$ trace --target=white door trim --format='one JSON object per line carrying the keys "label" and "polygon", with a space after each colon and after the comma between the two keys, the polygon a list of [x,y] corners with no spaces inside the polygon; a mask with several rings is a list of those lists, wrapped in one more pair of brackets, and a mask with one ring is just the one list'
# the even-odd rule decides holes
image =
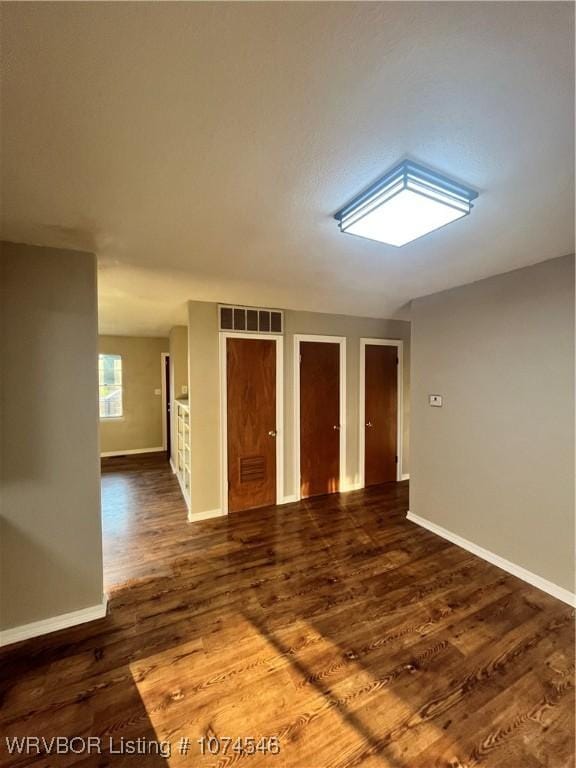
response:
{"label": "white door trim", "polygon": [[396,476],[397,481],[403,480],[402,465],[403,410],[403,341],[392,339],[360,338],[359,385],[359,480],[361,489],[365,487],[365,354],[367,345],[393,346],[397,348],[398,359],[397,372],[397,444],[398,458]]}
{"label": "white door trim", "polygon": [[340,401],[339,466],[339,492],[346,491],[346,440],[347,436],[346,419],[346,338],[337,336],[297,334],[293,336],[293,349],[294,387],[293,391],[294,413],[294,497],[297,501],[301,499],[300,434],[300,342],[309,342],[338,343],[340,363],[339,375],[340,381]]}
{"label": "white door trim", "polygon": [[161,388],[162,410],[162,442],[163,450],[168,450],[167,437],[167,403],[172,396],[166,390],[166,383],[165,368],[166,360],[170,358],[170,354],[166,352],[161,352]]}
{"label": "white door trim", "polygon": [[228,488],[227,479],[228,475],[227,434],[227,360],[226,351],[228,338],[244,338],[260,340],[271,340],[276,341],[276,504],[282,504],[284,492],[284,426],[283,341],[283,335],[229,332],[220,331],[219,336],[219,369],[220,391],[220,480],[221,514],[228,515]]}

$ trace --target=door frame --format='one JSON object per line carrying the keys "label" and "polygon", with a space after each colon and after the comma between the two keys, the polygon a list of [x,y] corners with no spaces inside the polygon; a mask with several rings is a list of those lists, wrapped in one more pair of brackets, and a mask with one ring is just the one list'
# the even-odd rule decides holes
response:
{"label": "door frame", "polygon": [[396,476],[397,481],[402,480],[403,414],[403,340],[394,339],[360,338],[359,379],[359,478],[360,488],[365,488],[365,362],[367,345],[386,346],[393,346],[397,348],[398,361],[397,370],[397,444],[398,458]]}
{"label": "door frame", "polygon": [[339,436],[339,493],[346,490],[346,453],[347,435],[346,412],[346,337],[325,335],[294,334],[293,339],[293,365],[294,373],[293,380],[294,420],[294,475],[295,497],[297,501],[301,500],[301,471],[300,448],[300,342],[311,342],[334,343],[339,344],[339,377],[340,381],[339,404],[340,431]]}
{"label": "door frame", "polygon": [[[170,356],[169,352],[161,352],[161,389],[162,411],[162,444],[163,450],[168,451],[167,434],[167,403],[172,401],[171,393],[168,393],[166,389],[166,376],[165,372],[166,360],[170,360]],[[170,377],[171,385],[172,387],[172,377]]]}
{"label": "door frame", "polygon": [[284,393],[283,370],[283,335],[277,334],[245,333],[230,331],[219,331],[219,372],[220,406],[220,490],[221,512],[224,516],[228,514],[228,489],[227,400],[227,339],[240,338],[258,340],[271,340],[276,342],[276,504],[281,504],[284,496]]}

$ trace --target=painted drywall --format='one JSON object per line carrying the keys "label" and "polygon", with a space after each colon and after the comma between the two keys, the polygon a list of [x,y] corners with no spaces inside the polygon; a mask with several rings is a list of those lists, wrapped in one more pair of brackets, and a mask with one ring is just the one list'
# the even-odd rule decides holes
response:
{"label": "painted drywall", "polygon": [[189,319],[188,331],[189,355],[190,448],[191,462],[190,512],[194,513],[220,509],[220,448],[219,383],[218,310],[216,303],[190,301],[188,305]]}
{"label": "painted drywall", "polygon": [[100,449],[102,453],[161,448],[163,444],[162,421],[162,396],[156,392],[162,388],[162,362],[161,353],[169,350],[168,338],[117,336],[99,336],[99,353],[120,355],[122,359],[123,385],[123,416],[119,419],[100,419]]}
{"label": "painted drywall", "polygon": [[1,463],[2,512],[0,538],[0,626],[4,630],[102,604],[103,592],[98,437],[96,260],[94,254],[3,243],[1,249],[1,333],[0,338],[2,398]]}
{"label": "painted drywall", "polygon": [[[296,493],[294,478],[294,403],[293,338],[295,334],[345,336],[347,341],[346,402],[347,435],[346,448],[346,488],[356,487],[359,480],[359,363],[360,337],[400,339],[404,341],[404,409],[403,420],[404,430],[402,468],[404,473],[409,473],[409,399],[410,377],[410,324],[405,321],[376,319],[285,310],[284,315],[284,497]],[[219,341],[217,304],[191,301],[189,305],[189,339],[192,488],[192,512],[201,512],[220,508],[220,424],[219,401]]]}
{"label": "painted drywall", "polygon": [[[170,400],[173,405],[175,398],[187,398],[188,378],[188,330],[187,326],[175,326],[170,329],[169,336],[170,374]],[[177,421],[176,408],[171,405],[172,436],[177,435]]]}
{"label": "painted drywall", "polygon": [[[564,257],[414,301],[412,307],[412,423],[410,511],[572,592],[574,586],[574,257]],[[429,407],[428,394],[443,395],[443,408]]]}

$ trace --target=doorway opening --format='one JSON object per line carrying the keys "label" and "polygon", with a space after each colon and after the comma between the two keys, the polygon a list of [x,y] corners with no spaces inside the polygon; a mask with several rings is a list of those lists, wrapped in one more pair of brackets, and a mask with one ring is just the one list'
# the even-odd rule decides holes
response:
{"label": "doorway opening", "polygon": [[171,406],[172,396],[170,372],[170,357],[169,353],[161,352],[161,384],[162,406],[162,431],[163,447],[166,452],[167,461],[170,461],[172,455],[171,444]]}

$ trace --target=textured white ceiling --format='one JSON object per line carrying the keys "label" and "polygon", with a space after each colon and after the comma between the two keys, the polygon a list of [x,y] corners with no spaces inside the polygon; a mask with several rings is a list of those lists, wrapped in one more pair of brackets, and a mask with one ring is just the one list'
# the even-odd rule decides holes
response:
{"label": "textured white ceiling", "polygon": [[[402,315],[412,298],[573,251],[574,86],[573,5],[569,3],[92,3],[3,3],[2,177],[4,238],[96,250],[99,260],[100,323],[102,332],[160,334],[185,318],[185,301],[191,298],[386,317]],[[400,249],[340,234],[332,214],[404,156],[415,159],[479,189],[480,195],[471,216]]]}

